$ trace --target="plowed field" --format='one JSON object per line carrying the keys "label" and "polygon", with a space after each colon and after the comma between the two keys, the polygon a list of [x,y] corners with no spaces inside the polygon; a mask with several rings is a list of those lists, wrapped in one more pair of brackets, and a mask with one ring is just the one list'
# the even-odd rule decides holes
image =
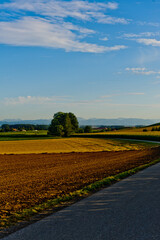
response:
{"label": "plowed field", "polygon": [[106,152],[71,153],[55,154],[48,154],[4,155],[0,155],[0,215],[2,219],[6,218],[16,212],[43,202],[47,200],[73,191],[82,188],[83,186],[104,178],[110,175],[113,175],[154,160],[160,157],[160,147],[150,149],[134,151]]}

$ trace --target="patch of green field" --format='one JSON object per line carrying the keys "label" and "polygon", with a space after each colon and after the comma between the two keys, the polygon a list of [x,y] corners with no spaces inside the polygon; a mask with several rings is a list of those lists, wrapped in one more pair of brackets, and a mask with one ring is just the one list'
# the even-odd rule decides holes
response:
{"label": "patch of green field", "polygon": [[[124,139],[122,138],[132,139],[143,140],[160,141],[160,131],[152,131],[147,130],[147,132],[143,132],[143,129],[145,128],[126,128],[126,129],[114,131],[105,132],[97,133],[91,133],[75,134],[70,137],[81,137],[101,138],[119,138]],[[0,141],[27,140],[32,140],[49,139],[60,138],[58,137],[52,137],[47,135],[47,130],[40,130],[36,132],[35,131],[17,132],[1,132],[0,135]]]}
{"label": "patch of green field", "polygon": [[28,130],[30,131],[22,132],[24,131],[14,132],[0,132],[0,136],[21,136],[36,135],[47,135],[47,130],[42,130],[34,131]]}
{"label": "patch of green field", "polygon": [[80,137],[90,137],[95,138],[111,138],[132,139],[143,140],[160,141],[160,131],[146,131],[148,132],[132,131],[128,130],[123,131],[118,130],[116,131],[110,132],[98,133],[80,134],[73,135],[73,136]]}
{"label": "patch of green field", "polygon": [[7,141],[24,140],[32,140],[36,139],[34,140],[41,139],[52,139],[55,137],[51,137],[47,136],[47,130],[41,130],[37,131],[33,131],[19,132],[0,132],[0,141]]}

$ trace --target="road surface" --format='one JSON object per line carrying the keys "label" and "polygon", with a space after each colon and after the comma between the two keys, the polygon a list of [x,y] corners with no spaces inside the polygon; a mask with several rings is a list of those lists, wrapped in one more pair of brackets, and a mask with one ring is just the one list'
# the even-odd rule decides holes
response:
{"label": "road surface", "polygon": [[159,163],[136,174],[113,185],[100,191],[85,199],[43,219],[2,239],[5,240],[80,240],[160,240],[160,163]]}

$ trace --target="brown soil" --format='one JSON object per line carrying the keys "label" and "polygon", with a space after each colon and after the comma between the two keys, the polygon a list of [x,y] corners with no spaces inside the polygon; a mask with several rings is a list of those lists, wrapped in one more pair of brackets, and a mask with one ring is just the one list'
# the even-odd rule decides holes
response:
{"label": "brown soil", "polygon": [[37,154],[15,155],[0,155],[0,216],[4,218],[16,212],[43,202],[49,199],[71,192],[84,186],[108,176],[113,175],[157,159],[160,157],[160,147],[150,149],[134,151],[106,152],[71,153],[53,154]]}

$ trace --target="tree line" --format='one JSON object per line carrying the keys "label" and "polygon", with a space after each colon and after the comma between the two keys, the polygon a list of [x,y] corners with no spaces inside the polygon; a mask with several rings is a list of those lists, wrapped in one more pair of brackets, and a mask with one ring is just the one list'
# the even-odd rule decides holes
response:
{"label": "tree line", "polygon": [[15,130],[15,129],[19,131],[26,130],[26,131],[31,130],[48,130],[48,127],[50,126],[46,125],[41,125],[25,124],[17,124],[11,125],[7,124],[3,124],[1,127],[1,132],[7,132]]}

